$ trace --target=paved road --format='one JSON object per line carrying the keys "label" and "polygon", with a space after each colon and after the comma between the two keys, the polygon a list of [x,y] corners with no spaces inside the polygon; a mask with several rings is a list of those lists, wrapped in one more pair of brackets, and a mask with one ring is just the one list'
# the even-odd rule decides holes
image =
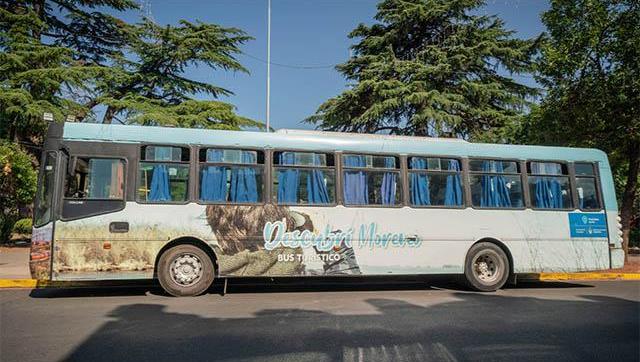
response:
{"label": "paved road", "polygon": [[104,361],[179,361],[230,360],[253,361],[454,361],[458,360],[499,361],[553,360],[572,361],[604,360],[611,361],[640,360],[640,282],[610,282],[522,284],[496,293],[478,294],[448,288],[452,286],[425,288],[423,284],[408,284],[397,287],[357,286],[356,291],[346,291],[346,286],[328,287],[319,284],[302,287],[231,285],[228,295],[210,294],[195,298],[170,298],[151,288],[57,290],[0,290],[0,361],[45,361],[68,360]]}

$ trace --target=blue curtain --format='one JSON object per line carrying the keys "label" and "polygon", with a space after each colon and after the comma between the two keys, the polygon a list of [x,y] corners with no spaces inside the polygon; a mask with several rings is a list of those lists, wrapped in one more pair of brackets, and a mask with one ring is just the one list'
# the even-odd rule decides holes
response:
{"label": "blue curtain", "polygon": [[[298,203],[299,176],[299,169],[280,169],[278,172],[278,182],[277,199],[278,203]],[[295,153],[291,152],[283,152],[279,154],[279,165],[295,165]]]}
{"label": "blue curtain", "polygon": [[[244,203],[253,203],[258,202],[258,193],[256,175],[256,170],[252,167],[232,167],[231,172],[230,201]],[[256,164],[255,154],[248,152],[242,152],[241,159],[241,163]]]}
{"label": "blue curtain", "polygon": [[462,205],[462,194],[461,181],[459,171],[460,171],[459,162],[455,160],[449,160],[448,171],[455,171],[459,173],[448,175],[446,180],[445,197],[444,202],[445,206],[458,206]]}
{"label": "blue curtain", "polygon": [[[535,206],[539,208],[563,208],[562,188],[560,182],[554,177],[537,176],[535,183]],[[562,166],[556,164],[532,163],[532,173],[537,174],[561,174],[561,169],[557,169]]]}
{"label": "blue curtain", "polygon": [[[223,166],[208,166],[202,170],[200,190],[200,199],[204,201],[227,201],[227,168]],[[207,162],[221,162],[223,159],[223,150],[211,149],[207,149]]]}
{"label": "blue curtain", "polygon": [[[393,172],[384,172],[381,188],[382,204],[385,205],[394,205],[396,202],[397,178],[397,174]],[[384,164],[386,168],[395,168],[395,159],[388,156],[385,160]]]}
{"label": "blue curtain", "polygon": [[167,167],[164,165],[155,165],[153,169],[150,192],[148,196],[148,201],[170,201],[171,197],[169,185],[169,177]]}
{"label": "blue curtain", "polygon": [[[321,170],[313,169],[308,173],[307,180],[307,188],[308,200],[309,204],[327,204],[330,202],[329,195],[327,188],[325,184],[324,172]],[[313,157],[313,165],[321,165],[320,155],[314,154]]]}
{"label": "blue curtain", "polygon": [[[410,175],[411,186],[410,191],[411,203],[414,205],[430,205],[431,203],[430,199],[428,174],[413,172]],[[411,157],[411,170],[417,170],[426,169],[427,164],[426,159],[423,158]]]}
{"label": "blue curtain", "polygon": [[[368,191],[367,174],[364,170],[346,170],[344,173],[343,195],[345,204],[358,205],[365,205],[369,203]],[[346,155],[343,157],[344,167],[366,167],[366,160],[365,156],[357,155]]]}
{"label": "blue curtain", "polygon": [[[481,179],[481,186],[482,190],[480,204],[481,207],[512,207],[508,186],[506,186],[506,180],[504,176],[499,174],[493,174],[491,175],[483,175]],[[503,169],[502,162],[498,161],[483,161],[483,172],[487,172],[500,173],[504,171]]]}

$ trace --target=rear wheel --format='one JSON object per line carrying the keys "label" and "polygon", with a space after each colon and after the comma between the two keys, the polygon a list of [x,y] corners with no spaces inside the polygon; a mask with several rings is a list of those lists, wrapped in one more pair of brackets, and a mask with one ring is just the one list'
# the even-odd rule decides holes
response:
{"label": "rear wheel", "polygon": [[214,277],[214,266],[212,260],[206,252],[196,246],[188,244],[182,244],[169,249],[162,254],[158,262],[157,271],[158,278],[161,285],[165,291],[174,296],[196,296],[202,294],[209,288],[213,281]]}
{"label": "rear wheel", "polygon": [[495,244],[487,242],[481,242],[472,246],[467,255],[465,266],[465,278],[468,286],[477,291],[487,292],[499,290],[507,281],[510,273],[509,266],[509,262],[507,256],[503,250]]}

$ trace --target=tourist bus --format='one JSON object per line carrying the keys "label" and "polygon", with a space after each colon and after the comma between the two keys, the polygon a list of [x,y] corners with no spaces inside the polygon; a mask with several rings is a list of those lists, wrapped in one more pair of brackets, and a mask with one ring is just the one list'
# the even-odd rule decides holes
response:
{"label": "tourist bus", "polygon": [[593,149],[471,143],[466,140],[294,130],[258,132],[74,123],[56,123],[50,125],[43,150],[34,219],[30,267],[33,278],[58,281],[134,279],[156,279],[171,295],[188,296],[204,293],[216,278],[256,277],[355,276],[426,274],[459,275],[476,291],[495,291],[519,273],[586,271],[622,267],[624,258],[614,185],[606,153]]}

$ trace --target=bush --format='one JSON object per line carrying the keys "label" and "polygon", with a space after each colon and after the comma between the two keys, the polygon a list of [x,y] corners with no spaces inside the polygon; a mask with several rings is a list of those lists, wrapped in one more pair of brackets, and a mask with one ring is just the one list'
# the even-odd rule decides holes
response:
{"label": "bush", "polygon": [[6,141],[0,141],[0,242],[4,242],[9,235],[16,220],[20,218],[19,206],[20,207],[31,203],[36,192],[37,176],[33,163],[32,157],[17,145]]}
{"label": "bush", "polygon": [[32,219],[30,218],[24,218],[17,221],[16,222],[13,227],[12,232],[18,234],[30,234],[32,231]]}

